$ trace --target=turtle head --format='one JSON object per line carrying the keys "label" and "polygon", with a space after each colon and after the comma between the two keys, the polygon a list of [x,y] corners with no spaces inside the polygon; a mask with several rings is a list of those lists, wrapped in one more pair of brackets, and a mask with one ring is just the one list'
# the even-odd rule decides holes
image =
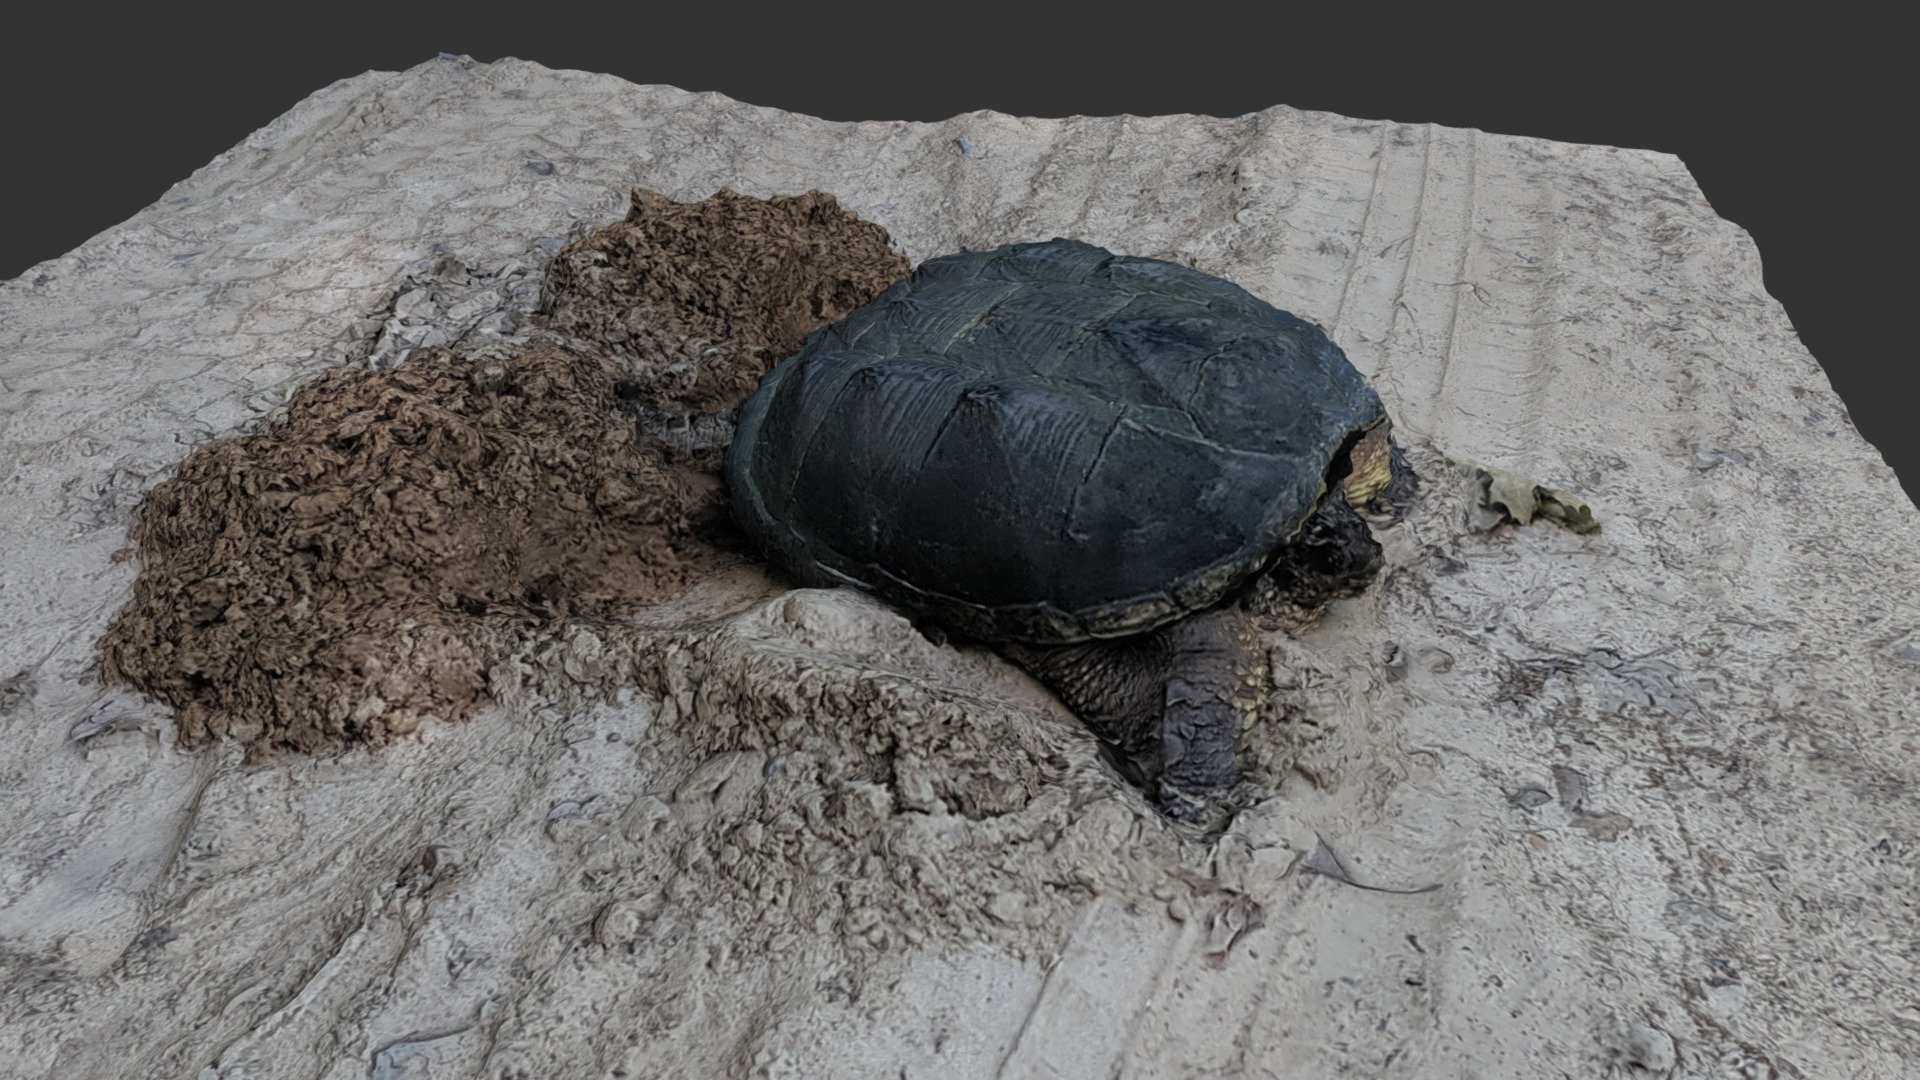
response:
{"label": "turtle head", "polygon": [[1386,489],[1392,478],[1392,444],[1389,438],[1391,423],[1383,418],[1358,439],[1348,452],[1348,466],[1342,482],[1345,501],[1356,510],[1361,510]]}

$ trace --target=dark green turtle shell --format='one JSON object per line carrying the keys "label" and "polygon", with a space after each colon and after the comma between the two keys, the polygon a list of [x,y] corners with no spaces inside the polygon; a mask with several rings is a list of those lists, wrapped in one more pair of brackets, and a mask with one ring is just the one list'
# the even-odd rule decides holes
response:
{"label": "dark green turtle shell", "polygon": [[1264,565],[1310,516],[1325,490],[1329,466],[1345,444],[1384,418],[1381,400],[1321,330],[1219,278],[1169,262],[1114,254],[1086,243],[1056,239],[934,258],[862,308],[812,334],[797,354],[773,369],[743,406],[725,467],[736,518],[772,558],[805,584],[858,587],[981,640],[1053,644],[1143,632],[1214,604]]}

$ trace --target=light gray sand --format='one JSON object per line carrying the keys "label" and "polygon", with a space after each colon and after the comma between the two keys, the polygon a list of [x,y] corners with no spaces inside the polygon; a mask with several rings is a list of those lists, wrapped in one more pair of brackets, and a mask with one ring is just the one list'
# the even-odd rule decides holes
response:
{"label": "light gray sand", "polygon": [[[1671,156],[1275,109],[1243,117],[1025,119],[978,112],[937,124],[833,123],[598,75],[458,59],[345,80],[315,94],[120,226],[0,287],[0,1065],[4,1076],[1116,1076],[1898,1076],[1920,1053],[1916,890],[1920,519],[1761,284],[1758,254]],[[888,230],[910,258],[1058,234],[1216,272],[1327,328],[1381,391],[1431,484],[1420,511],[1383,535],[1390,572],[1296,638],[1275,634],[1276,710],[1249,734],[1258,768],[1286,780],[1212,849],[1183,848],[1102,772],[1082,730],[991,652],[934,647],[892,612],[850,593],[782,593],[751,568],[711,581],[648,619],[678,644],[638,659],[619,634],[533,641],[503,670],[505,704],[381,750],[243,764],[234,747],[179,752],[166,712],[92,677],[93,643],[126,596],[135,566],[113,561],[138,498],[199,442],[236,432],[326,367],[445,334],[505,329],[550,241],[618,217],[634,184],[693,200],[724,186],[759,197],[821,189]],[[1519,473],[1587,499],[1603,530],[1473,528],[1473,475],[1441,455]],[[475,269],[468,287],[420,288],[435,244]]]}

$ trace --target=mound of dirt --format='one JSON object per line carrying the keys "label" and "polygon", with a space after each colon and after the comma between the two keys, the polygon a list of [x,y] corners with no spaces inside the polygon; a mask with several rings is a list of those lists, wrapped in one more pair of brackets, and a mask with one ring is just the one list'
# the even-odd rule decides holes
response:
{"label": "mound of dirt", "polygon": [[729,408],[754,389],[764,372],[799,348],[809,332],[864,305],[912,270],[881,227],[840,208],[834,195],[819,191],[762,200],[724,189],[700,203],[680,203],[636,187],[627,218],[567,245],[550,263],[542,318],[548,329],[591,342],[623,362],[648,403],[668,411],[695,412]]}
{"label": "mound of dirt", "polygon": [[[588,806],[549,830],[590,849],[617,835],[637,849],[623,855],[622,883],[592,928],[600,944],[636,954],[633,962],[671,965],[678,945],[726,928],[732,951],[748,956],[808,956],[856,982],[867,960],[932,938],[1000,941],[1016,951],[1045,948],[1050,923],[1090,896],[1173,885],[1177,836],[1138,825],[1144,804],[1094,766],[1091,739],[986,650],[934,645],[898,613],[849,590],[790,590],[720,618],[660,629],[607,626],[571,633],[510,665],[531,698],[584,712],[627,684],[657,703],[630,766],[635,776],[653,778],[653,790]],[[715,971],[738,963],[702,958]]]}
{"label": "mound of dirt", "polygon": [[103,672],[173,706],[184,746],[230,736],[257,752],[385,743],[429,718],[462,719],[487,697],[486,665],[531,624],[570,616],[612,618],[676,592],[722,557],[710,538],[724,527],[724,505],[713,477],[668,465],[616,393],[619,375],[612,361],[546,346],[503,359],[470,361],[441,348],[422,351],[388,373],[355,366],[329,370],[290,399],[286,414],[257,433],[204,444],[150,494],[130,535],[143,569],[129,601],[101,640]]}
{"label": "mound of dirt", "polygon": [[686,205],[638,188],[626,219],[563,248],[548,267],[544,327],[487,357],[424,348],[400,363],[356,365],[327,372],[290,400],[286,414],[261,432],[204,445],[148,497],[130,537],[143,568],[132,597],[101,640],[103,673],[173,706],[184,746],[230,736],[256,753],[386,743],[430,718],[462,719],[489,697],[487,669],[535,631],[569,619],[618,619],[677,593],[717,564],[728,532],[715,444],[690,448],[655,422],[659,414],[731,408],[813,329],[864,304],[911,269],[880,226],[857,219],[823,191],[762,201],[729,191]]}

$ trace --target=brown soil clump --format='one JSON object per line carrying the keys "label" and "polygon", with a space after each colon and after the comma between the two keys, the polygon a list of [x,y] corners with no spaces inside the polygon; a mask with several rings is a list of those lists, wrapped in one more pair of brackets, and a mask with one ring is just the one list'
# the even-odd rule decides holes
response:
{"label": "brown soil clump", "polygon": [[910,273],[910,263],[891,248],[887,231],[840,208],[833,195],[818,191],[763,200],[725,190],[697,203],[680,203],[636,187],[627,218],[570,244],[553,259],[548,274],[543,320],[549,329],[593,342],[624,362],[650,405],[679,413],[731,408],[753,390],[767,370],[799,349],[808,333],[855,310]]}
{"label": "brown soil clump", "polygon": [[637,188],[627,218],[565,247],[549,266],[541,344],[508,359],[465,358],[439,347],[421,349],[388,371],[360,365],[329,371],[290,400],[286,414],[259,432],[204,445],[148,497],[129,536],[143,571],[101,643],[103,673],[172,706],[184,747],[228,736],[257,753],[386,744],[429,718],[462,719],[494,696],[488,672],[537,634],[569,634],[569,624],[618,622],[679,593],[722,563],[733,540],[717,466],[725,439],[677,414],[729,409],[814,329],[863,305],[911,270],[879,226],[859,220],[822,191],[762,201],[729,191],[686,205]]}
{"label": "brown soil clump", "polygon": [[388,373],[356,367],[331,370],[296,394],[284,415],[258,433],[205,444],[149,496],[130,535],[143,567],[132,596],[101,641],[103,672],[172,706],[184,746],[230,736],[257,753],[389,742],[429,717],[461,719],[487,699],[488,664],[535,625],[559,618],[613,618],[678,592],[724,557],[712,540],[724,531],[725,505],[715,478],[668,464],[615,391],[621,377],[612,361],[542,346],[510,359],[468,362],[441,348],[422,351]]}

